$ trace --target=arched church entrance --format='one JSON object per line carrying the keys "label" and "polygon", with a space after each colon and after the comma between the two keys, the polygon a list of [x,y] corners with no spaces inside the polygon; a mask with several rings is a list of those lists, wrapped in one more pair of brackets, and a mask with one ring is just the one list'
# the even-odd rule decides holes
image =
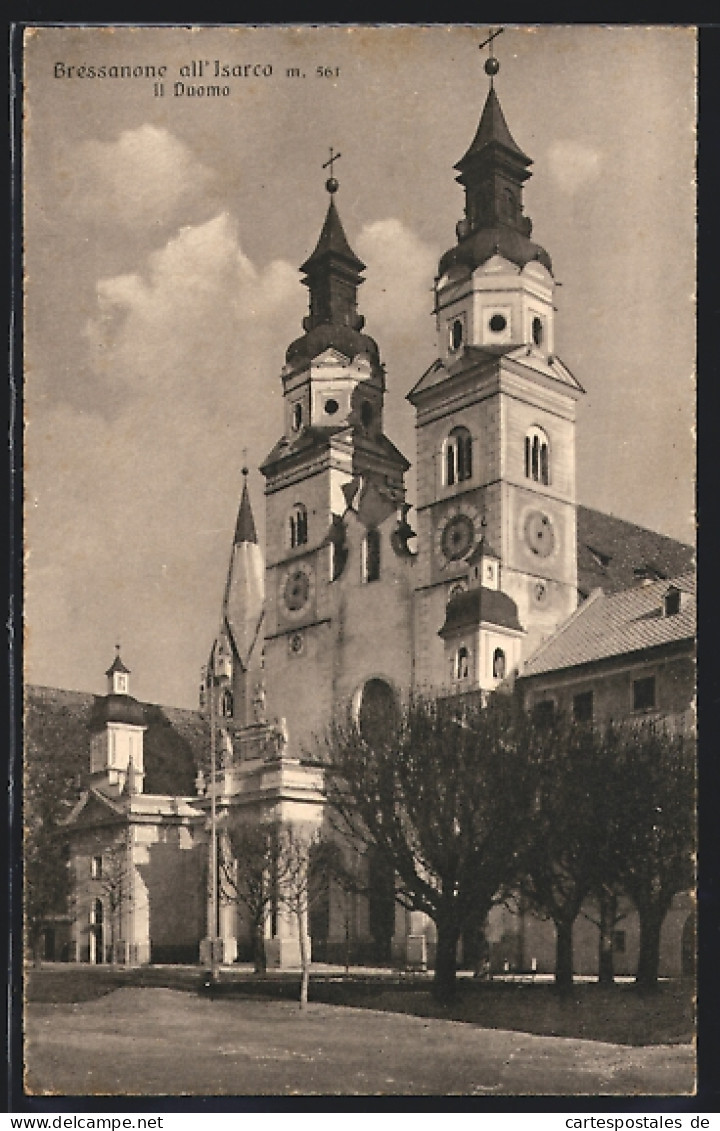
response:
{"label": "arched church entrance", "polygon": [[398,713],[398,706],[396,693],[389,683],[383,679],[374,677],[368,680],[362,688],[357,715],[358,728],[364,739],[370,746],[383,744],[391,733],[397,723]]}

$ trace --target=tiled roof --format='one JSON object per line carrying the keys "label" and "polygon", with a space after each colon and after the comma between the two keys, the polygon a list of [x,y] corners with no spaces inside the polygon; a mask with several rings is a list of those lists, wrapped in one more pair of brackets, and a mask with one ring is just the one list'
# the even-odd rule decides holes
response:
{"label": "tiled roof", "polygon": [[586,597],[597,587],[609,594],[636,585],[643,579],[667,579],[692,569],[694,554],[692,547],[626,521],[584,506],[577,506],[577,521],[578,588],[582,597]]}
{"label": "tiled roof", "polygon": [[[568,619],[563,626],[531,655],[521,671],[521,678],[533,676],[682,641],[692,641],[695,634],[696,611],[694,574],[690,571],[671,582],[664,580],[609,594],[596,590]],[[667,616],[664,612],[664,598],[672,584],[676,584],[686,596],[679,612]]]}
{"label": "tiled roof", "polygon": [[[61,758],[67,765],[70,777],[75,774],[81,781],[89,774],[90,742],[92,722],[105,697],[79,692],[30,685],[25,688],[25,723],[26,757],[56,761]],[[197,711],[141,703],[147,729],[144,736],[145,793],[192,795],[197,765],[202,764],[208,743],[207,724]]]}

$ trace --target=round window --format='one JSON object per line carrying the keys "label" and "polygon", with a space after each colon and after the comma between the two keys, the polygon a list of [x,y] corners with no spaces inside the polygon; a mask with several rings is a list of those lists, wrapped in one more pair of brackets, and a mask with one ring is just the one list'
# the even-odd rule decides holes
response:
{"label": "round window", "polygon": [[532,335],[535,345],[539,347],[542,344],[544,336],[544,328],[542,320],[538,317],[534,317],[532,323]]}
{"label": "round window", "polygon": [[329,398],[325,403],[324,407],[325,413],[329,415],[333,415],[337,413],[339,408],[338,402],[333,398]]}
{"label": "round window", "polygon": [[459,318],[453,321],[451,328],[451,348],[454,350],[458,350],[462,344],[464,333],[463,323]]}
{"label": "round window", "polygon": [[507,321],[504,315],[498,313],[493,315],[492,316],[489,321],[489,327],[492,332],[499,333],[505,330],[507,326]]}

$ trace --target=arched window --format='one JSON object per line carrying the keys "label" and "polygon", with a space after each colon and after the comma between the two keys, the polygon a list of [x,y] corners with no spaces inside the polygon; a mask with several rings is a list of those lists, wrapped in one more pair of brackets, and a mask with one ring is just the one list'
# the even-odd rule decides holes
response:
{"label": "arched window", "polygon": [[293,431],[298,431],[301,429],[303,420],[303,411],[301,402],[296,402],[292,408],[292,425]]}
{"label": "arched window", "polygon": [[445,442],[444,455],[444,480],[446,487],[468,480],[472,477],[472,438],[470,433],[465,427],[457,427],[451,431]]}
{"label": "arched window", "polygon": [[541,428],[533,427],[527,433],[525,439],[525,477],[546,485],[550,484],[550,466],[549,441],[545,432]]}
{"label": "arched window", "polygon": [[381,554],[380,547],[380,533],[375,527],[368,530],[364,543],[363,552],[363,566],[364,582],[370,582],[378,580],[380,576],[380,558]]}
{"label": "arched window", "polygon": [[506,659],[504,651],[500,648],[495,648],[493,655],[493,677],[497,679],[504,679],[506,670]]}
{"label": "arched window", "polygon": [[457,680],[464,680],[469,678],[470,670],[470,660],[468,648],[464,645],[461,645],[456,652],[454,670],[454,675]]}
{"label": "arched window", "polygon": [[308,540],[308,521],[307,510],[303,504],[298,503],[294,506],[289,519],[289,543],[291,549],[307,544]]}

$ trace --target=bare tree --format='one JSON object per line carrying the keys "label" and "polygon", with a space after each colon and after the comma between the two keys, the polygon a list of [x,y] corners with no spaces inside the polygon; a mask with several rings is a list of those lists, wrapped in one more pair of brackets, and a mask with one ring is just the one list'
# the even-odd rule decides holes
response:
{"label": "bare tree", "polygon": [[252,938],[254,968],[256,973],[265,974],[267,967],[265,944],[265,925],[273,902],[275,869],[277,857],[278,822],[238,818],[225,824],[220,842],[219,863],[220,892],[224,900],[242,905],[247,912]]}
{"label": "bare tree", "polygon": [[358,847],[378,852],[397,876],[397,900],[407,908],[426,913],[438,930],[433,989],[439,1000],[450,1000],[456,989],[456,953],[460,937],[467,924],[484,920],[492,906],[502,899],[516,879],[518,855],[525,840],[533,798],[534,729],[524,713],[514,711],[507,700],[496,698],[483,708],[479,703],[459,704],[457,700],[414,700],[392,717],[385,714],[376,726],[364,727],[351,718],[332,727],[326,739],[327,795],[339,831]]}

